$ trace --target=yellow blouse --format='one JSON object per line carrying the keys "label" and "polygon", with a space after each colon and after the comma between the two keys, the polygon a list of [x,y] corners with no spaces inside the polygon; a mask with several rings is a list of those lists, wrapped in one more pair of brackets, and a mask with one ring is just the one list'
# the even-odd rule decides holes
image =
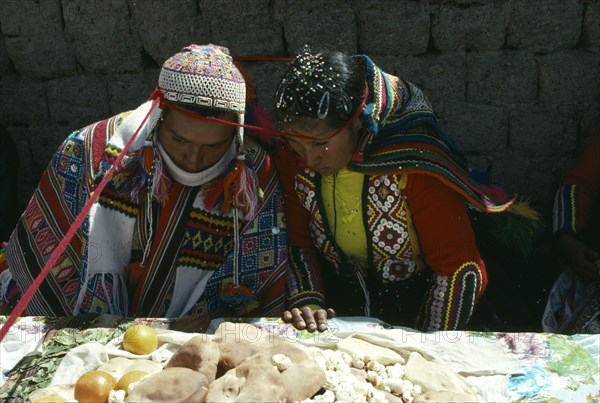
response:
{"label": "yellow blouse", "polygon": [[352,172],[343,167],[337,174],[321,178],[321,192],[325,210],[331,231],[337,244],[347,256],[366,261],[367,257],[367,240],[362,218],[363,205],[362,198],[364,175],[356,172]]}

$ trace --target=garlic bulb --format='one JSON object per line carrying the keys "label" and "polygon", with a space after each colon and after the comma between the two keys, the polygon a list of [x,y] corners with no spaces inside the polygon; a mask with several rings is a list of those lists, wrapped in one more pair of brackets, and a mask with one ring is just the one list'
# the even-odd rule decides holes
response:
{"label": "garlic bulb", "polygon": [[[409,403],[413,402],[414,398],[422,393],[421,387],[405,379],[405,365],[398,363],[384,365],[377,361],[367,361],[362,356],[341,351],[314,347],[309,348],[319,365],[325,370],[326,380],[324,387],[326,391],[322,394],[306,400],[304,402],[362,401],[371,402],[384,402],[388,400],[384,392],[391,393],[401,398],[404,402]],[[364,373],[364,378],[351,372],[358,370],[357,374]]]}
{"label": "garlic bulb", "polygon": [[274,354],[271,359],[279,371],[281,372],[289,368],[291,364],[291,359],[287,356],[283,354]]}

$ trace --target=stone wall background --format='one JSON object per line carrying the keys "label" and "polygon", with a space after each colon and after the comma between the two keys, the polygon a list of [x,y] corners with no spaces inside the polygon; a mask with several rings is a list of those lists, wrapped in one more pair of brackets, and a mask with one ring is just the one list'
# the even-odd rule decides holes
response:
{"label": "stone wall background", "polygon": [[[547,214],[560,176],[570,167],[595,126],[600,123],[600,0],[317,0],[309,1],[287,0],[0,0],[0,125],[3,135],[11,137],[19,150],[19,208],[23,210],[55,148],[74,129],[134,107],[144,101],[153,90],[162,61],[190,42],[227,45],[234,55],[290,56],[305,43],[318,47],[368,54],[386,71],[418,84],[431,99],[444,127],[469,156],[475,168],[487,171],[508,189],[530,199]],[[274,87],[286,64],[281,62],[250,62],[246,64],[266,107],[271,108]]]}

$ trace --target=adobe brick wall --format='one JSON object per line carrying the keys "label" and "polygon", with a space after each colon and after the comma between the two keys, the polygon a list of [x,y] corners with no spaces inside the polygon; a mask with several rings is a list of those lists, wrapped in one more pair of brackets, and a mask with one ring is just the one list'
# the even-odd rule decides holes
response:
{"label": "adobe brick wall", "polygon": [[[468,153],[475,168],[486,170],[511,192],[517,192],[547,209],[560,176],[571,165],[594,126],[600,123],[600,0],[432,0],[428,1],[394,0],[0,0],[0,124],[17,144],[21,168],[19,174],[20,207],[26,204],[55,148],[71,130],[139,105],[152,92],[163,60],[190,42],[227,45],[237,55],[292,55],[303,43],[370,55],[383,69],[419,85],[431,99],[444,127]],[[267,108],[272,107],[271,95],[285,64],[269,62],[255,62],[247,65]]]}

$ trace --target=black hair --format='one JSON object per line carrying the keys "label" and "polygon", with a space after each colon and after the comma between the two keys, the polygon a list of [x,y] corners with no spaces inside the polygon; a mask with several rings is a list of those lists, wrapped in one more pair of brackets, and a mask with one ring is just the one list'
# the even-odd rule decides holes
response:
{"label": "black hair", "polygon": [[362,104],[365,94],[365,69],[360,59],[335,51],[312,52],[306,47],[296,57],[285,73],[278,87],[275,98],[276,109],[278,120],[283,123],[289,123],[299,119],[318,119],[325,120],[332,127],[340,127],[350,119]]}
{"label": "black hair", "polygon": [[[231,112],[226,110],[214,108],[205,107],[197,105],[186,103],[182,103],[178,102],[173,104],[177,107],[196,114],[205,117],[221,118],[224,114]],[[164,113],[167,114],[169,109],[167,102],[167,107],[165,108]]]}

